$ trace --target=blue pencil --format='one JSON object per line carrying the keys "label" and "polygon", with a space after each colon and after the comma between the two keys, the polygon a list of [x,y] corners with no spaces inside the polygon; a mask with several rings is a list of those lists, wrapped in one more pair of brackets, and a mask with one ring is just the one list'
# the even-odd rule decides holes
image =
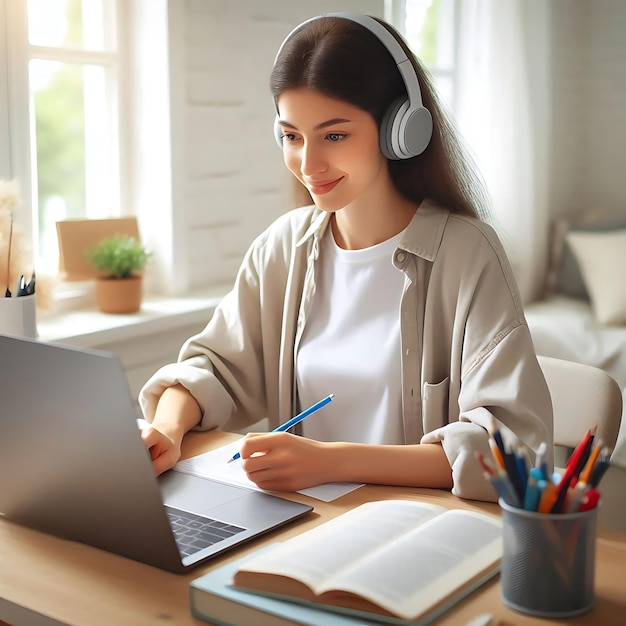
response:
{"label": "blue pencil", "polygon": [[[331,394],[324,398],[281,425],[271,431],[272,432],[282,432],[288,430],[330,402],[333,398],[335,394]],[[238,452],[227,462],[229,463],[240,458],[240,453]]]}

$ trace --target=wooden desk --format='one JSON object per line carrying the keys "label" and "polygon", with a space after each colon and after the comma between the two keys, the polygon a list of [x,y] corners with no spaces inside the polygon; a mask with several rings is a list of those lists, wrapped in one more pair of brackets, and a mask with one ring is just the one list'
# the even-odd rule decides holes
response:
{"label": "wooden desk", "polygon": [[[315,501],[315,512],[303,519],[241,547],[183,576],[173,574],[84,545],[63,540],[0,519],[0,619],[11,625],[44,626],[61,624],[75,626],[151,626],[159,625],[201,626],[207,623],[191,617],[188,606],[188,584],[194,578],[217,566],[258,548],[261,543],[295,535],[366,501],[385,499],[417,499],[455,507],[497,511],[497,504],[465,502],[444,491],[367,485],[333,502],[327,503]],[[437,622],[437,626],[462,626],[475,616],[489,611],[498,626],[567,623],[579,625],[624,624],[626,564],[626,534],[600,531],[597,543],[596,570],[596,606],[584,616],[562,621],[536,619],[513,612],[502,604],[499,594],[499,579],[495,579],[464,600]],[[185,439],[184,456],[191,456],[229,442],[237,436],[224,433],[192,433]],[[303,495],[293,494],[294,500],[311,501]]]}

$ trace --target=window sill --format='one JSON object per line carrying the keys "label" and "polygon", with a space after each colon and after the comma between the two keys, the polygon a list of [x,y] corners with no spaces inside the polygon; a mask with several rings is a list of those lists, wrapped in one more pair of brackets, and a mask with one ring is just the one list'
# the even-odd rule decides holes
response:
{"label": "window sill", "polygon": [[95,306],[41,317],[37,323],[38,336],[39,340],[69,344],[89,348],[96,348],[102,345],[168,331],[182,326],[196,324],[201,327],[208,322],[216,306],[232,285],[222,285],[178,297],[146,297],[139,312],[132,314],[106,314],[97,310]]}

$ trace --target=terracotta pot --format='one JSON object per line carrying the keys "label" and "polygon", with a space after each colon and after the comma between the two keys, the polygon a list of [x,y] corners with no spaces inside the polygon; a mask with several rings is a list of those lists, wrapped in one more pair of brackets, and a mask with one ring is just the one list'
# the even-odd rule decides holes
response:
{"label": "terracotta pot", "polygon": [[96,302],[98,307],[102,312],[119,314],[136,312],[140,309],[142,298],[142,276],[134,276],[123,279],[101,278],[96,279]]}

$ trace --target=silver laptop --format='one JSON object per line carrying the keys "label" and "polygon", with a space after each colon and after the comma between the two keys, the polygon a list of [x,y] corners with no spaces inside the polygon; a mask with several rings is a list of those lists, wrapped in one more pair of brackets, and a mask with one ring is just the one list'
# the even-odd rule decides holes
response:
{"label": "silver laptop", "polygon": [[121,362],[112,354],[21,338],[0,336],[0,515],[18,523],[99,548],[170,571],[180,573],[234,547],[310,512],[313,507],[261,492],[193,476],[172,470],[156,478],[137,424],[138,415]]}

